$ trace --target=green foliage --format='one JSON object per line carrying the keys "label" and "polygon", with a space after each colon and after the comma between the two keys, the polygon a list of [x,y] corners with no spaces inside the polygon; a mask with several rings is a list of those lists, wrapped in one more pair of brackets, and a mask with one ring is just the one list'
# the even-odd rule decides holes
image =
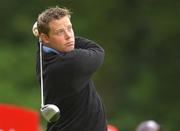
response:
{"label": "green foliage", "polygon": [[27,1],[19,0],[13,1],[8,0],[0,2],[1,17],[0,48],[0,56],[1,60],[0,65],[0,103],[9,103],[21,106],[25,106],[39,111],[40,95],[39,86],[36,80],[35,74],[36,40],[33,36],[31,30],[33,24],[41,11],[48,7],[57,5],[64,7],[70,8],[73,13],[72,17],[73,27],[76,34],[90,38],[97,42],[104,47],[106,54],[104,64],[94,77],[95,83],[100,94],[105,104],[108,117],[108,122],[117,126],[120,130],[129,131],[135,130],[136,126],[143,120],[152,119],[163,125],[166,131],[177,131],[179,126],[178,123],[180,115],[179,111],[180,109],[179,82],[180,72],[179,68],[180,64],[179,46],[180,36],[180,15],[179,1],[173,0],[157,1],[153,0],[149,1],[137,1],[113,0],[99,1],[95,0],[87,1],[80,0],[76,1],[64,0],[60,1],[54,0],[37,0]]}
{"label": "green foliage", "polygon": [[6,45],[1,44],[0,49],[1,54],[0,57],[2,61],[1,60],[0,66],[1,78],[0,76],[1,86],[0,91],[1,93],[0,98],[0,102],[3,103],[15,104],[21,106],[25,106],[30,107],[35,109],[39,106],[38,101],[39,103],[39,89],[36,81],[35,80],[35,62],[34,64],[35,53],[34,55],[35,50],[32,45],[33,44],[28,44],[24,46],[16,46],[6,43]]}

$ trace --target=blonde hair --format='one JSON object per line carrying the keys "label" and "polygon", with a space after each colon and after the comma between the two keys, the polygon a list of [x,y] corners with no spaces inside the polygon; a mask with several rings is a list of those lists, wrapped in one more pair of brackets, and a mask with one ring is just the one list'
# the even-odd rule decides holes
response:
{"label": "blonde hair", "polygon": [[43,33],[48,35],[48,34],[50,30],[49,26],[49,22],[51,22],[53,20],[60,19],[65,16],[68,16],[70,19],[71,15],[71,12],[66,8],[61,8],[57,6],[56,7],[52,7],[45,10],[40,14],[39,15],[37,21],[37,28],[39,33]]}

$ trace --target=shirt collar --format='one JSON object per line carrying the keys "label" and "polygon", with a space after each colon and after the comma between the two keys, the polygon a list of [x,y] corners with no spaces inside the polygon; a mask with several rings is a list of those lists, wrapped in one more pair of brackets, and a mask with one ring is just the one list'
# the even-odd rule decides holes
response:
{"label": "shirt collar", "polygon": [[48,53],[53,53],[51,52],[58,54],[60,53],[56,50],[52,48],[48,47],[44,45],[43,46],[43,52]]}

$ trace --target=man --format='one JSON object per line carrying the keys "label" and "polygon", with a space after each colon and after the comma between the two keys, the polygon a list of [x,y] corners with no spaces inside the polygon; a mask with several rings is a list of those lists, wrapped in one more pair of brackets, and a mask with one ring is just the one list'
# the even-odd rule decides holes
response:
{"label": "man", "polygon": [[[42,42],[43,46],[43,68],[44,90],[45,104],[52,104],[57,105],[61,112],[61,117],[57,121],[52,123],[48,123],[47,128],[48,131],[107,131],[106,118],[104,108],[100,98],[97,92],[91,79],[92,76],[98,68],[102,65],[104,56],[104,50],[98,45],[94,42],[85,38],[81,37],[75,37],[70,19],[70,13],[68,9],[58,7],[55,7],[44,10],[38,17],[37,22],[37,28],[39,33],[39,37]],[[37,76],[40,77],[39,56],[39,49],[37,55]]]}

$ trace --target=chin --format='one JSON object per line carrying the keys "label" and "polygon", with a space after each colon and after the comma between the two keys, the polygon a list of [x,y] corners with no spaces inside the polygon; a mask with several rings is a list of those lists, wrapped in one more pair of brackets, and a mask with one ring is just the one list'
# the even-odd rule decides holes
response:
{"label": "chin", "polygon": [[66,52],[70,52],[74,50],[74,48],[70,48],[66,50]]}

